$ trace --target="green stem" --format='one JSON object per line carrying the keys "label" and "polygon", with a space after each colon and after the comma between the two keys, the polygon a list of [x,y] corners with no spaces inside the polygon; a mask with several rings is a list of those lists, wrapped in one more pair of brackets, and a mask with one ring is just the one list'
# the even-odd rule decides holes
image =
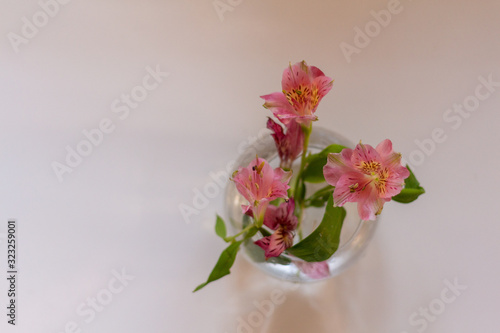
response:
{"label": "green stem", "polygon": [[303,184],[302,175],[306,164],[306,160],[309,142],[309,138],[312,131],[312,123],[307,127],[303,126],[302,129],[304,133],[304,139],[303,148],[300,167],[295,183],[294,192],[294,199],[296,200],[296,204],[300,207],[298,217],[298,224],[297,228],[300,240],[302,240],[303,236],[301,225],[302,225],[303,211],[305,207],[305,202],[301,197],[297,197],[297,192],[301,186],[301,181]]}
{"label": "green stem", "polygon": [[296,180],[294,190],[294,197],[295,199],[302,177],[302,173],[305,167],[308,147],[310,134],[312,130],[312,124],[308,127],[302,127],[302,128],[304,132],[304,139],[303,148],[300,167]]}
{"label": "green stem", "polygon": [[237,237],[247,232],[251,229],[255,227],[255,225],[254,224],[250,224],[240,232],[233,236],[224,238],[225,241],[228,242],[234,242],[236,238]]}
{"label": "green stem", "polygon": [[328,185],[318,190],[308,198],[305,199],[305,202],[309,202],[315,199],[321,198],[327,194],[329,194],[333,191],[335,187],[331,186],[332,185]]}

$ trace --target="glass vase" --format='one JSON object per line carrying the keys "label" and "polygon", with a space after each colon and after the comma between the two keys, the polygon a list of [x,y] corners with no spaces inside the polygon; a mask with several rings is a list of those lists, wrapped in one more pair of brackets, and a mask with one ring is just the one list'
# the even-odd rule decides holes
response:
{"label": "glass vase", "polygon": [[[378,221],[362,221],[359,217],[356,203],[347,203],[344,207],[347,213],[343,225],[340,237],[340,243],[336,252],[327,260],[319,264],[311,264],[290,255],[285,252],[279,257],[265,260],[264,251],[253,243],[263,236],[259,233],[243,244],[241,251],[248,260],[265,272],[277,278],[297,282],[306,282],[322,280],[333,277],[339,274],[356,261],[370,241],[375,231]],[[256,141],[243,152],[236,161],[235,168],[242,166],[247,166],[256,155],[267,160],[273,168],[279,167],[280,162],[272,136],[268,135]],[[250,218],[242,213],[241,205],[249,204],[246,200],[237,190],[233,182],[229,182],[225,193],[225,209],[233,234],[239,233]],[[308,152],[317,153],[332,144],[339,144],[350,148],[355,147],[352,143],[336,133],[320,127],[314,127],[310,137]],[[325,208],[309,207],[304,211],[302,225],[303,238],[308,236],[319,224],[322,220]],[[306,183],[306,197],[327,184],[312,184]],[[294,172],[298,171],[300,156],[294,165]],[[297,234],[294,240],[295,245],[298,241]]]}

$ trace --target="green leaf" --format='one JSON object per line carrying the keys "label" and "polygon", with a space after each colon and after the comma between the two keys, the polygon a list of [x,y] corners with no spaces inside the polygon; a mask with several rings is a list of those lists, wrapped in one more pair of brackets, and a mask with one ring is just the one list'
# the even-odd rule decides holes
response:
{"label": "green leaf", "polygon": [[335,253],[339,246],[340,240],[340,235],[344,219],[346,215],[346,210],[342,207],[333,207],[333,197],[330,195],[322,222],[310,235],[292,247],[286,250],[291,254],[308,262],[319,262],[327,260],[329,258]]}
{"label": "green leaf", "polygon": [[410,168],[409,165],[406,165],[406,167],[409,171],[410,173],[409,177],[405,179],[405,186],[411,188],[418,188],[420,187],[420,183],[419,182],[416,178],[414,174]]}
{"label": "green leaf", "polygon": [[221,254],[214,268],[208,278],[207,281],[199,285],[193,292],[195,292],[201,289],[211,282],[219,279],[229,274],[230,274],[230,270],[235,260],[238,251],[242,241],[238,241],[229,245]]}
{"label": "green leaf", "polygon": [[227,234],[225,223],[222,218],[218,215],[217,215],[215,227],[215,231],[217,235],[221,238],[225,240],[225,238]]}
{"label": "green leaf", "polygon": [[320,183],[325,181],[323,173],[323,168],[327,162],[327,157],[329,153],[339,153],[347,147],[335,144],[331,144],[319,153],[308,156],[307,159],[308,164],[302,174],[303,180],[307,182],[314,183]]}
{"label": "green leaf", "polygon": [[410,203],[414,201],[421,195],[425,193],[425,191],[423,188],[419,189],[408,189],[404,188],[398,195],[393,197],[392,199],[397,202],[402,203]]}
{"label": "green leaf", "polygon": [[410,176],[405,179],[405,186],[401,192],[397,195],[391,199],[395,201],[401,203],[409,203],[414,201],[421,195],[425,193],[425,191],[420,185],[420,184],[411,170],[407,164],[406,168],[410,171]]}
{"label": "green leaf", "polygon": [[324,207],[326,202],[327,202],[328,198],[317,198],[315,199],[311,199],[313,200],[309,201],[307,207],[315,207],[319,208]]}
{"label": "green leaf", "polygon": [[314,154],[312,154],[307,157],[307,162],[309,162],[315,159],[319,156],[321,155],[324,156],[328,155],[330,153],[339,153],[344,149],[348,147],[336,144],[332,144],[324,148],[321,152]]}

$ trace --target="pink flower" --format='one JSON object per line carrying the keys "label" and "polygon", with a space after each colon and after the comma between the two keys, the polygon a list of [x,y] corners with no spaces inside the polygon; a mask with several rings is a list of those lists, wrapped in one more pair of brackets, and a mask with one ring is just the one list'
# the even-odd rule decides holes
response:
{"label": "pink flower", "polygon": [[328,277],[330,273],[328,265],[326,261],[320,262],[312,262],[298,261],[294,261],[294,262],[299,269],[301,271],[306,275],[313,279],[320,279]]}
{"label": "pink flower", "polygon": [[287,191],[290,187],[287,185],[293,172],[286,172],[280,168],[273,169],[266,160],[259,158],[255,158],[246,168],[240,167],[233,175],[232,179],[235,183],[236,187],[241,194],[249,201],[250,205],[242,205],[244,213],[252,210],[257,221],[262,220],[265,211],[269,203],[278,198],[283,198],[287,199]]}
{"label": "pink flower", "polygon": [[265,101],[264,107],[270,109],[276,117],[285,123],[294,118],[299,123],[308,126],[310,122],[318,119],[314,114],[321,99],[329,92],[332,87],[333,82],[331,78],[325,76],[323,72],[316,67],[307,65],[304,60],[284,70],[282,78],[282,92],[278,92],[267,95],[261,96]]}
{"label": "pink flower", "polygon": [[345,149],[340,153],[332,153],[328,155],[328,160],[323,170],[326,181],[335,187],[333,194],[334,204],[341,207],[347,202],[358,202],[358,211],[362,220],[375,220],[375,216],[381,213],[384,203],[390,201],[392,197],[400,193],[404,185],[404,179],[410,175],[408,169],[401,165],[401,154],[393,152],[391,140],[385,139],[375,149],[369,145],[358,144],[355,149]]}
{"label": "pink flower", "polygon": [[304,134],[300,125],[294,120],[288,122],[286,135],[283,130],[283,129],[280,125],[270,118],[269,117],[267,124],[267,128],[273,131],[272,136],[274,139],[281,162],[280,166],[287,169],[291,169],[292,163],[302,151],[304,142]]}
{"label": "pink flower", "polygon": [[271,235],[263,238],[255,242],[255,244],[261,247],[265,252],[266,260],[271,257],[277,257],[286,249],[293,245],[294,231],[298,225],[298,220],[294,213],[295,204],[293,198],[287,202],[283,203],[278,207],[272,205],[267,208],[264,219],[264,224],[271,229],[276,231]]}

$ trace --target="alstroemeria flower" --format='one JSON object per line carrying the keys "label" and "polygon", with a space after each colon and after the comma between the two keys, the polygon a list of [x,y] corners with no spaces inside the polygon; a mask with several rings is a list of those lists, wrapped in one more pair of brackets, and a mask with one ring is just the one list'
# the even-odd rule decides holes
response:
{"label": "alstroemeria flower", "polygon": [[331,274],[330,273],[328,265],[326,261],[320,262],[312,262],[298,261],[294,261],[294,262],[299,269],[301,271],[306,275],[311,278],[314,279],[322,279],[327,277]]}
{"label": "alstroemeria flower", "polygon": [[292,163],[302,151],[304,142],[304,133],[300,125],[293,120],[288,122],[286,126],[287,131],[285,135],[282,127],[277,123],[273,119],[269,118],[267,124],[267,128],[273,131],[272,136],[274,139],[281,162],[280,166],[287,169],[291,169]]}
{"label": "alstroemeria flower", "polygon": [[255,242],[255,244],[261,247],[265,252],[266,260],[271,257],[277,257],[286,249],[293,245],[294,231],[297,228],[298,220],[294,213],[295,203],[292,197],[288,202],[284,202],[277,207],[272,205],[267,208],[264,218],[264,225],[275,231],[272,235],[263,238]]}
{"label": "alstroemeria flower", "polygon": [[307,65],[305,61],[303,61],[290,66],[284,70],[282,78],[282,92],[278,92],[267,95],[261,96],[265,101],[264,107],[270,109],[276,117],[285,123],[292,119],[308,127],[310,123],[318,118],[314,114],[321,99],[331,90],[333,82],[332,79],[324,75],[322,71],[316,67]]}
{"label": "alstroemeria flower", "polygon": [[401,154],[393,152],[391,140],[386,139],[375,148],[369,145],[358,144],[355,149],[345,149],[340,153],[329,153],[328,161],[323,170],[326,181],[335,187],[333,194],[334,204],[341,207],[347,202],[358,202],[358,211],[362,220],[375,220],[376,216],[381,213],[384,203],[390,201],[392,197],[400,193],[404,185],[404,179],[410,175],[408,169],[401,165]]}
{"label": "alstroemeria flower", "polygon": [[287,191],[290,187],[287,185],[291,178],[292,172],[286,172],[280,168],[273,169],[265,159],[259,158],[255,158],[246,168],[240,167],[233,175],[232,179],[235,183],[237,190],[249,201],[250,205],[241,205],[245,214],[251,209],[254,217],[258,220],[262,220],[265,211],[269,203],[278,198],[283,198],[287,199]]}

